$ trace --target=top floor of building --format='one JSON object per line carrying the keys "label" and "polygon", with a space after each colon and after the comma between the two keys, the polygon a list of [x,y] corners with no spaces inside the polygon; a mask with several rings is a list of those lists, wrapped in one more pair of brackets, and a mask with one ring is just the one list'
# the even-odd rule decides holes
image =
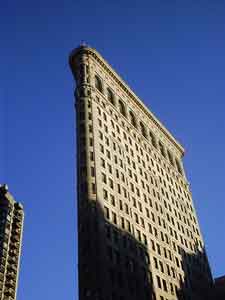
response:
{"label": "top floor of building", "polygon": [[172,166],[176,168],[181,175],[184,175],[184,173],[181,160],[185,151],[183,147],[156,117],[135,94],[124,81],[95,49],[85,46],[80,46],[72,51],[69,60],[69,62],[77,84],[77,92],[80,97],[84,96],[80,87],[85,86],[89,88],[88,93],[91,96],[97,94],[111,103],[142,135],[143,137],[147,139]]}

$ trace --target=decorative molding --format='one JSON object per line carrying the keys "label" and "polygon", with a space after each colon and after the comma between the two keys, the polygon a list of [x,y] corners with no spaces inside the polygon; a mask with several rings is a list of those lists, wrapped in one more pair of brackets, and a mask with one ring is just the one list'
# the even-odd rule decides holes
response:
{"label": "decorative molding", "polygon": [[179,151],[182,157],[184,155],[185,151],[181,144],[177,142],[173,136],[171,134],[160,122],[149,110],[142,102],[118,75],[115,73],[111,67],[98,52],[94,49],[89,47],[83,46],[77,48],[72,51],[69,57],[69,63],[71,67],[72,70],[75,59],[81,54],[85,54],[84,53],[93,57],[101,66],[115,81],[122,90],[132,99],[139,109],[143,111],[148,118],[161,130],[168,139]]}

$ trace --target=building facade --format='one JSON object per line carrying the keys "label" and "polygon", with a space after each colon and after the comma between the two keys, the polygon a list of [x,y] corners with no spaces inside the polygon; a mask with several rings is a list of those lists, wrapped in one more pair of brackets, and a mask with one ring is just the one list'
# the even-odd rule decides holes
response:
{"label": "building facade", "polygon": [[24,214],[22,205],[14,200],[12,196],[8,191],[7,185],[2,185],[0,188],[0,300],[15,300],[16,296],[18,283],[19,267],[21,248]]}
{"label": "building facade", "polygon": [[76,82],[75,96],[77,148],[78,218],[79,286],[79,299],[122,300],[157,299],[155,300],[201,299],[201,287],[212,284],[212,278],[190,190],[182,163],[184,148],[159,121],[96,50],[86,46],[80,46],[71,53],[69,63]]}

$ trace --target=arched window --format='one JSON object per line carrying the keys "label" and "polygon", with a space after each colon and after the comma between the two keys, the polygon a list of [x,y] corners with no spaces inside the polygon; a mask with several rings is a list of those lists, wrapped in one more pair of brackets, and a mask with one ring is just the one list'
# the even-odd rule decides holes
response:
{"label": "arched window", "polygon": [[137,128],[137,125],[135,116],[133,112],[131,111],[129,112],[130,116],[130,120],[132,125]]}
{"label": "arched window", "polygon": [[126,112],[124,103],[120,100],[118,102],[119,110],[122,115],[126,117]]}
{"label": "arched window", "polygon": [[149,135],[151,140],[152,145],[156,148],[157,148],[156,138],[155,138],[154,134],[150,131]]}
{"label": "arched window", "polygon": [[96,74],[95,77],[95,85],[96,89],[98,89],[102,94],[103,92],[102,81],[101,80]]}
{"label": "arched window", "polygon": [[143,123],[141,122],[140,121],[140,126],[141,132],[144,137],[147,137],[146,133],[146,129]]}
{"label": "arched window", "polygon": [[111,89],[107,88],[107,99],[114,105],[115,105],[115,101],[113,91],[112,93]]}
{"label": "arched window", "polygon": [[182,174],[182,169],[179,161],[177,160],[179,159],[175,159],[176,164],[178,172],[181,174]]}
{"label": "arched window", "polygon": [[165,150],[165,149],[162,143],[160,141],[159,144],[159,149],[161,153],[164,157],[166,157]]}
{"label": "arched window", "polygon": [[174,162],[173,157],[170,151],[168,149],[167,151],[168,157],[171,164],[174,166]]}

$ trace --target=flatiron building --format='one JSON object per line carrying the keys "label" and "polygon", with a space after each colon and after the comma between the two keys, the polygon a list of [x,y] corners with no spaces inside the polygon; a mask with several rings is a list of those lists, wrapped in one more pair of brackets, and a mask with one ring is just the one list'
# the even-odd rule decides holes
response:
{"label": "flatiron building", "polygon": [[118,300],[155,300],[201,299],[205,287],[212,285],[212,278],[193,202],[189,184],[186,177],[182,161],[184,154],[184,148],[134,93],[115,71],[96,50],[84,45],[72,51],[69,60],[70,66],[76,82],[75,97],[77,149],[78,225],[79,295],[79,299]]}

